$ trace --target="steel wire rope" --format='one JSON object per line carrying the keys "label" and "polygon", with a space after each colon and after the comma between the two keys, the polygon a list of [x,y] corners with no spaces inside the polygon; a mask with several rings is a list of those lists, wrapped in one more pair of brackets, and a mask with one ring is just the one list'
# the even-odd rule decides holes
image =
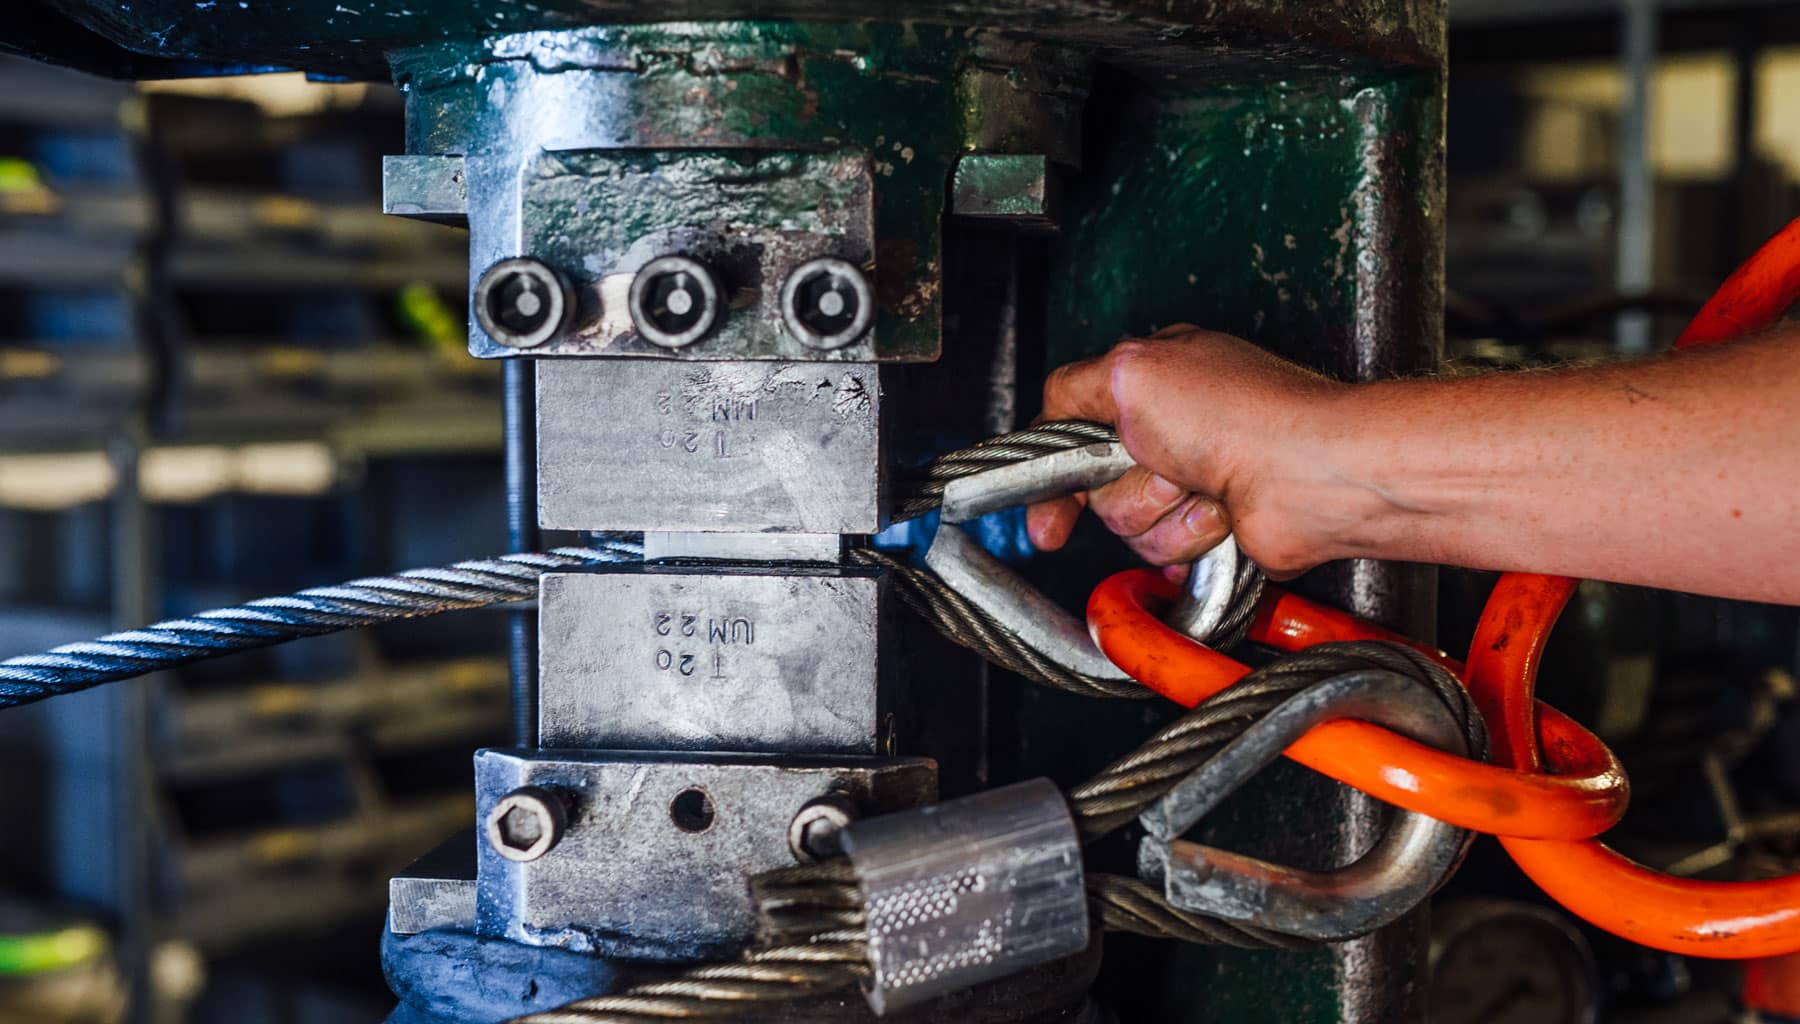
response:
{"label": "steel wire rope", "polygon": [[[750,883],[762,921],[762,943],[734,962],[702,965],[674,977],[512,1019],[506,1024],[648,1024],[660,1020],[722,1018],[775,1002],[798,1000],[853,986],[870,977],[864,905],[854,869],[848,858],[839,857],[757,875]],[[1068,794],[1070,810],[1085,841],[1098,839],[1126,823],[1265,715],[1310,686],[1344,672],[1372,668],[1398,672],[1425,685],[1446,704],[1460,724],[1470,749],[1485,758],[1489,747],[1485,725],[1459,682],[1432,659],[1403,646],[1380,641],[1327,644],[1265,666],[1163,729]],[[1317,943],[1238,922],[1185,911],[1170,904],[1162,892],[1139,879],[1091,871],[1084,876],[1092,918],[1104,929],[1192,943],[1286,950],[1309,948]]]}
{"label": "steel wire rope", "polygon": [[[356,580],[199,613],[0,661],[0,709],[212,658],[333,632],[529,599],[541,574],[642,558],[642,544],[623,535],[600,535],[593,546],[509,555]],[[1087,696],[1140,699],[1154,695],[1132,681],[1088,676],[1061,665],[1030,646],[931,572],[871,548],[852,550],[850,560],[890,570],[906,603],[948,638],[1035,682]],[[1084,421],[1058,421],[996,437],[934,459],[900,503],[910,516],[937,508],[947,482],[1003,465],[1075,447],[1118,439],[1111,427]],[[1232,607],[1208,641],[1229,648],[1249,629],[1263,585],[1261,573],[1247,560],[1240,565]]]}
{"label": "steel wire rope", "polygon": [[514,554],[355,580],[203,612],[0,661],[0,708],[16,706],[202,660],[350,629],[527,599],[536,595],[538,578],[548,572],[640,559],[641,545],[621,537],[602,537],[589,547],[566,547],[546,552]]}

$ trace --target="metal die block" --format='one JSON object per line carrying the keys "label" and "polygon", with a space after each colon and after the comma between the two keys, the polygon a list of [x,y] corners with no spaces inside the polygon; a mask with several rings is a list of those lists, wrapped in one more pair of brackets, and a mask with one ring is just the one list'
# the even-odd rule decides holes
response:
{"label": "metal die block", "polygon": [[458,155],[391,155],[383,157],[383,213],[454,225],[462,225],[467,223],[468,199],[463,157]]}
{"label": "metal die block", "polygon": [[[840,259],[873,280],[875,187],[870,157],[856,151],[578,150],[542,153],[524,169],[519,192],[521,252],[554,265],[582,290],[593,313],[581,326],[533,353],[546,356],[628,356],[701,360],[874,361],[882,358],[874,327],[866,325],[853,340],[827,350],[808,345],[785,326],[782,285],[802,266],[820,258]],[[670,256],[691,260],[715,281],[723,306],[716,325],[681,340],[656,339],[633,314],[635,280]]]}
{"label": "metal die block", "polygon": [[770,533],[745,533],[723,532],[693,533],[645,531],[643,543],[644,561],[650,562],[673,559],[693,559],[747,562],[819,562],[836,564],[844,557],[845,537],[836,534]]}
{"label": "metal die block", "polygon": [[471,829],[459,833],[389,879],[389,928],[397,935],[408,935],[438,928],[470,929],[474,926],[476,902],[475,892],[477,837]]}
{"label": "metal die block", "polygon": [[1061,198],[1052,160],[1044,155],[1006,154],[968,154],[958,160],[952,183],[952,213],[957,217],[1015,226],[1022,229],[1051,230],[1055,229]]}
{"label": "metal die block", "polygon": [[540,360],[537,364],[538,489],[539,523],[546,529],[876,534],[883,527],[879,368],[870,364],[844,365],[595,360]]}
{"label": "metal die block", "polygon": [[692,757],[662,753],[544,751],[530,754],[490,748],[475,755],[478,815],[484,815],[510,792],[528,786],[559,794],[567,801],[567,828],[553,850],[530,863],[507,860],[485,844],[480,851],[477,926],[481,935],[630,959],[682,959],[728,955],[753,939],[758,919],[746,884],[747,876],[796,863],[788,838],[791,821],[811,802],[832,795],[844,797],[863,815],[882,814],[930,803],[935,797],[936,769],[924,759],[757,757],[745,754]]}
{"label": "metal die block", "polygon": [[872,570],[838,567],[739,569],[633,566],[614,571],[546,574],[540,592],[540,742],[544,747],[866,754],[884,753],[888,703],[883,648],[885,580]]}

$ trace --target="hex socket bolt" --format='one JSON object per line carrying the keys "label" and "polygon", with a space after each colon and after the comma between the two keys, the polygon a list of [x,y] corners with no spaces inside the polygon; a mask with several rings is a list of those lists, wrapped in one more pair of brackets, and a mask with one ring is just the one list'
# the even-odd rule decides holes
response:
{"label": "hex socket bolt", "polygon": [[676,255],[657,258],[644,265],[633,278],[628,291],[629,312],[638,334],[646,341],[663,348],[678,349],[697,342],[714,329],[722,318],[723,306],[720,286],[711,271],[703,264],[689,257]]}
{"label": "hex socket bolt", "polygon": [[536,348],[553,339],[567,328],[575,306],[572,289],[560,273],[541,261],[528,257],[513,257],[494,263],[479,278],[474,291],[473,306],[478,324],[486,335],[503,346],[522,349]]}
{"label": "hex socket bolt", "polygon": [[489,846],[504,859],[522,863],[534,861],[544,856],[555,846],[566,828],[567,810],[565,799],[553,790],[536,786],[525,786],[512,790],[496,802],[485,818],[484,833]]}
{"label": "hex socket bolt", "polygon": [[783,320],[789,331],[805,346],[819,350],[835,350],[853,343],[865,334],[873,320],[876,303],[869,281],[860,268],[845,260],[827,257],[812,260],[795,269],[784,282],[780,297]]}

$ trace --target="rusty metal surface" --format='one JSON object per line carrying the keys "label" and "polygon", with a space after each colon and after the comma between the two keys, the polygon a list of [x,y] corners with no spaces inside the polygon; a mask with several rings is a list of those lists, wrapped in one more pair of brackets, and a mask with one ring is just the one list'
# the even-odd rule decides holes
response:
{"label": "rusty metal surface", "polygon": [[[562,269],[595,312],[574,330],[533,350],[534,356],[634,356],[654,358],[874,362],[884,354],[874,331],[841,348],[823,352],[806,346],[785,328],[779,303],[783,283],[800,264],[828,255],[859,265],[874,264],[875,170],[862,153],[742,152],[696,150],[547,152],[525,169],[522,203],[523,250]],[[676,253],[698,260],[719,277],[727,308],[719,326],[694,343],[673,349],[639,337],[627,307],[627,293],[638,270],[655,258]]]}
{"label": "rusty metal surface", "polygon": [[[721,261],[732,308],[722,329],[675,355],[693,359],[930,360],[940,354],[943,220],[954,163],[965,151],[1036,156],[1066,164],[1077,163],[1090,60],[1065,48],[921,25],[731,23],[590,28],[500,36],[473,44],[425,44],[391,54],[408,106],[407,150],[416,156],[461,154],[473,274],[512,256],[540,258],[583,287],[582,310],[589,327],[534,352],[582,355],[671,354],[639,340],[623,319],[630,270],[650,259],[687,250]],[[785,271],[819,256],[841,258],[870,275],[877,316],[866,338],[833,350],[812,349],[790,336],[777,309]],[[484,358],[515,354],[472,327],[471,352]]]}

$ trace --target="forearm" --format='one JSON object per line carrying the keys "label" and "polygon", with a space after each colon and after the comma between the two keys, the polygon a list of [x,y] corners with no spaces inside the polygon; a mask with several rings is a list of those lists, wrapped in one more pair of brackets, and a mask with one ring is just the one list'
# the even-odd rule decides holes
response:
{"label": "forearm", "polygon": [[1398,381],[1345,389],[1326,402],[1321,423],[1337,485],[1363,492],[1367,513],[1348,518],[1331,557],[1370,556],[1486,568],[1554,573],[1754,599],[1800,603],[1800,338],[1790,330],[1700,352],[1586,368],[1453,379]]}

